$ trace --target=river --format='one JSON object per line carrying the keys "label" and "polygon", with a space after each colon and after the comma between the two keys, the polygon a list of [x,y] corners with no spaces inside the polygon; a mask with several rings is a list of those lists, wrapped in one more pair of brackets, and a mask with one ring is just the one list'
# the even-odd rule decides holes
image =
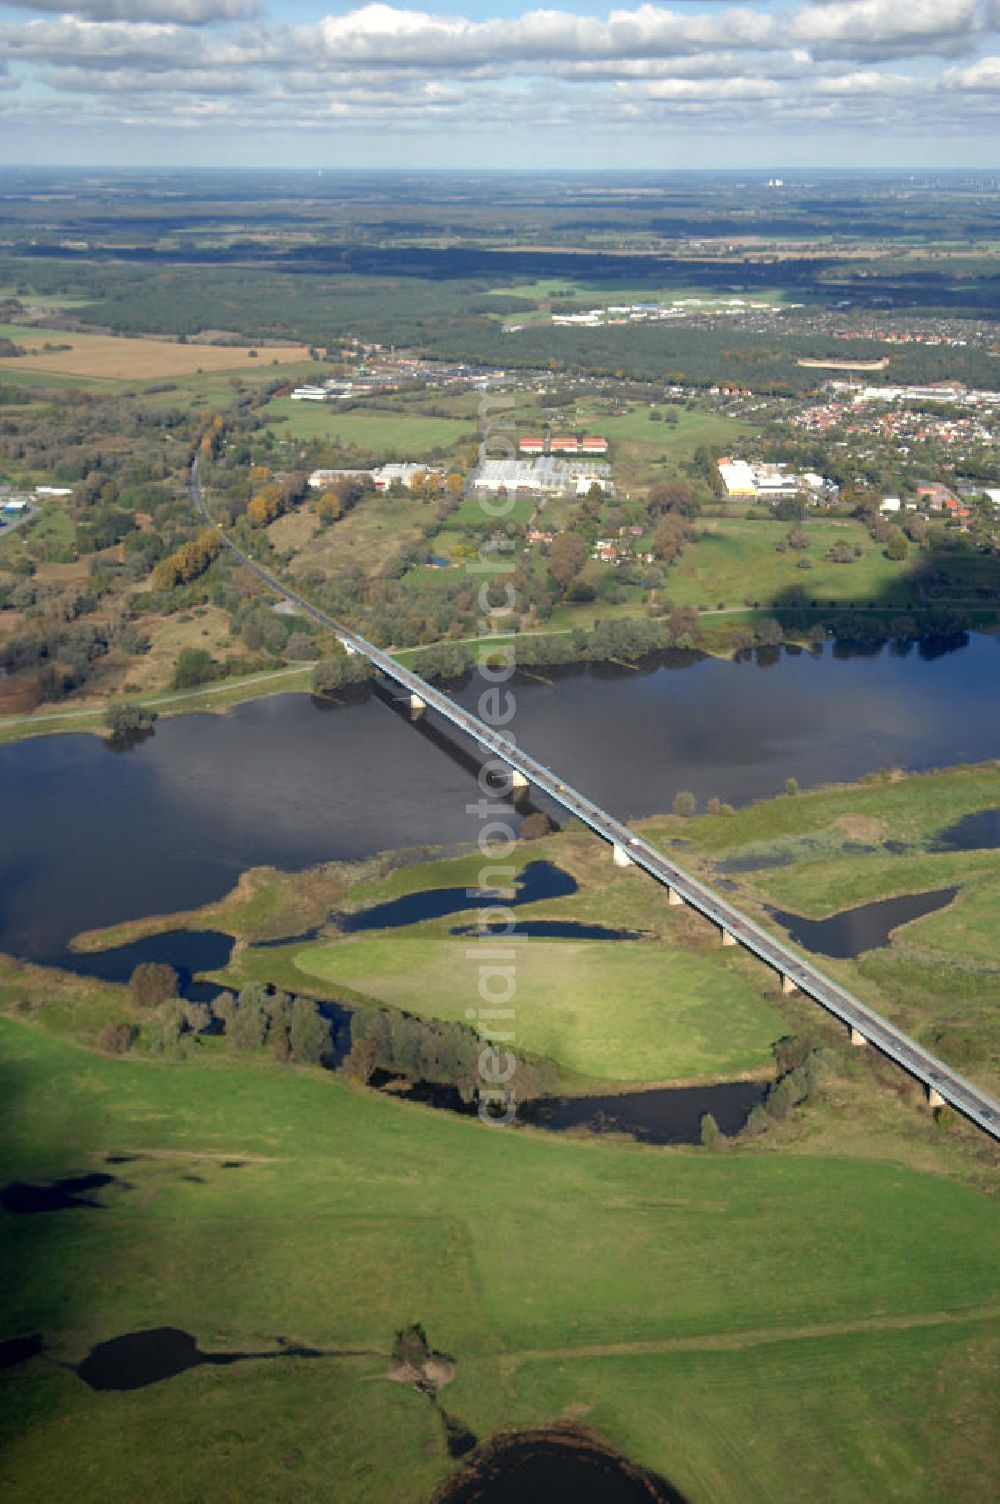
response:
{"label": "river", "polygon": [[[267,864],[293,869],[324,860],[360,858],[390,848],[475,841],[481,822],[466,806],[478,796],[468,755],[448,753],[449,739],[432,724],[415,726],[372,694],[342,705],[321,704],[305,694],[283,694],[249,703],[225,715],[198,714],[160,721],[153,736],[124,752],[89,734],[62,734],[0,747],[0,950],[40,960],[55,958],[74,933],[131,918],[195,907],[224,893],[247,866]],[[740,804],[779,792],[790,775],[805,788],[894,764],[919,769],[993,757],[1000,747],[1000,640],[978,634],[949,652],[919,646],[904,655],[886,648],[869,655],[775,651],[744,662],[676,658],[636,671],[593,667],[514,682],[517,712],[510,729],[527,748],[622,818],[667,810],[679,789]],[[455,698],[474,707],[479,687],[473,680]]]}

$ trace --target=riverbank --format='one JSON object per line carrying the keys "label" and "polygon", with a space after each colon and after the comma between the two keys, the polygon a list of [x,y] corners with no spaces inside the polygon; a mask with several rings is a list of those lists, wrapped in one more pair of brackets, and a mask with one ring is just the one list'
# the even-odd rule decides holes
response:
{"label": "riverbank", "polygon": [[[892,898],[942,892],[941,905],[853,956],[820,955],[823,968],[994,1093],[1000,1056],[1000,946],[994,920],[1000,904],[1000,851],[986,844],[949,851],[948,832],[985,811],[1000,809],[1000,762],[917,775],[894,773],[759,802],[729,814],[654,817],[635,826],[707,880],[737,889],[739,906],[783,935],[774,907],[815,918]],[[510,860],[516,882],[543,866],[565,874],[573,891],[516,905],[518,933],[506,942],[517,968],[519,1041],[525,1052],[559,1065],[561,1090],[584,1094],[666,1084],[762,1078],[769,1073],[773,1040],[824,1018],[813,1005],[776,999],[769,974],[741,951],[720,951],[715,931],[685,910],[671,909],[645,879],[610,866],[604,847],[585,834],[569,831],[518,845]],[[118,947],[167,930],[221,930],[239,943],[229,965],[212,979],[234,989],[254,980],[352,1006],[392,1008],[460,1022],[476,989],[476,947],[467,937],[489,915],[466,896],[476,885],[483,858],[414,851],[353,863],[326,864],[297,874],[265,869],[248,872],[227,898],[198,910],[132,921],[76,938],[78,950]],[[418,899],[435,894],[438,916]]]}
{"label": "riverbank", "polygon": [[[475,661],[473,650],[485,645],[496,651],[513,646],[520,671],[529,676],[572,667],[638,669],[640,659],[671,651],[728,662],[756,647],[773,655],[783,643],[791,651],[817,651],[809,627],[829,620],[829,607],[795,607],[802,623],[774,638],[774,611],[742,607],[698,608],[696,633],[686,636],[680,648],[664,642],[638,653],[629,644],[630,627],[649,628],[650,622],[614,607],[581,614],[581,628],[558,626],[518,633],[442,640],[413,647],[388,649],[401,663],[419,672],[426,655],[457,652],[469,660],[459,671],[459,679]],[[258,673],[213,681],[193,688],[133,697],[159,719],[206,712],[223,713],[241,705],[284,692],[312,692],[313,673],[321,659],[301,664],[278,666]],[[0,717],[0,745],[67,732],[91,732],[107,737],[107,710],[115,695],[64,706],[44,705],[25,715]],[[899,606],[858,605],[837,616],[842,630],[853,630],[855,641],[888,643],[892,638],[888,628],[899,616]],[[997,631],[998,614],[971,602],[945,602],[946,608],[962,608],[970,629],[984,634]],[[595,620],[602,623],[607,644],[598,651],[579,637],[593,630]],[[545,652],[541,645],[548,641],[565,644],[565,650]]]}
{"label": "riverbank", "polygon": [[[239,1498],[373,1504],[400,1495],[427,1502],[456,1471],[452,1441],[575,1421],[697,1504],[802,1496],[976,1504],[1000,1487],[989,1431],[1000,1317],[995,1307],[997,1149],[969,1127],[934,1121],[914,1084],[879,1056],[857,1050],[812,1003],[773,994],[762,971],[633,873],[616,870],[593,838],[570,830],[514,848],[517,879],[542,862],[570,876],[576,889],[513,907],[517,922],[599,923],[640,939],[516,941],[527,984],[515,1025],[571,1056],[584,1045],[619,1078],[627,1062],[700,1056],[690,1080],[705,1082],[718,1044],[733,1048],[731,988],[743,988],[757,1023],[823,1049],[822,1090],[760,1132],[708,1148],[643,1146],[613,1134],[489,1129],[478,1122],[199,1034],[183,1051],[111,1055],[94,1049],[94,1030],[124,1017],[123,986],[0,960],[3,1098],[18,1110],[0,1116],[0,1228],[9,1265],[0,1299],[0,1354],[6,1362],[0,1485],[27,1504],[66,1504],[85,1497],[98,1466],[103,1497],[128,1499],[143,1489],[172,1504],[226,1475]],[[305,980],[300,961],[329,963],[332,993],[348,955],[370,1003],[389,978],[410,1014],[440,1015],[456,944],[480,856],[413,851],[292,872],[254,869],[225,897],[195,910],[115,926],[80,937],[85,954],[188,924],[236,938],[231,979]],[[708,876],[729,862],[791,853],[808,895],[813,865],[876,864],[876,892],[892,858],[921,883],[952,828],[1000,804],[1000,764],[908,777],[893,775],[753,804],[731,814],[654,817],[640,827]],[[94,1396],[75,1370],[96,1347],[161,1327],[182,1335],[191,1350],[245,1359],[199,1365],[139,1388]],[[385,1382],[397,1333],[417,1322],[454,1367],[442,1417],[414,1387]],[[643,1007],[624,954],[694,978]],[[924,1026],[953,1025],[958,994],[933,991],[900,991],[896,1005],[925,1008]],[[723,877],[760,909],[792,868],[764,867]],[[448,968],[396,977],[386,965],[396,946],[448,956]],[[77,1187],[70,1209],[29,1216],[15,1210],[59,1181]],[[970,889],[991,881],[986,850],[964,851]],[[461,907],[414,919],[406,905],[441,908],[449,891]],[[179,1489],[177,1450],[192,1458]],[[944,922],[946,909],[907,930]]]}

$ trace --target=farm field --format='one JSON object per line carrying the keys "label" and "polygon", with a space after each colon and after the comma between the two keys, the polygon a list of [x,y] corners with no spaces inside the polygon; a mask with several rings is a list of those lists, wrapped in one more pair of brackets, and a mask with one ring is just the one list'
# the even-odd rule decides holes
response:
{"label": "farm field", "polygon": [[[0,338],[9,338],[26,351],[22,356],[0,358],[0,377],[23,371],[48,376],[76,377],[122,382],[188,375],[203,371],[235,371],[248,367],[281,365],[302,360],[307,352],[302,345],[282,345],[242,348],[180,343],[163,339],[119,337],[13,325],[0,325]],[[45,351],[45,344],[70,347]],[[250,348],[258,349],[256,358],[249,355]]]}
{"label": "farm field", "polygon": [[431,451],[452,448],[461,441],[474,442],[475,421],[456,418],[435,418],[417,414],[388,412],[358,408],[348,412],[339,411],[335,404],[306,403],[278,397],[265,407],[265,417],[282,419],[275,430],[277,435],[302,441],[323,440],[344,448],[352,447],[381,455],[420,460],[427,458]]}
{"label": "farm field", "polygon": [[457,1366],[442,1400],[449,1414],[482,1438],[507,1425],[580,1419],[702,1504],[749,1504],[763,1497],[977,1503],[1000,1483],[988,1429],[996,1354],[995,1269],[1000,1243],[995,1207],[972,1187],[900,1164],[798,1151],[712,1154],[554,1140],[532,1132],[501,1132],[338,1084],[322,1074],[212,1056],[178,1066],[102,1058],[24,1024],[2,1019],[4,1100],[20,1105],[1,1125],[0,1176],[33,1182],[107,1166],[108,1156],[131,1156],[99,1198],[107,1209],[4,1219],[4,1276],[0,1338],[36,1331],[53,1358],[72,1365],[94,1344],[133,1331],[169,1325],[191,1333],[205,1352],[279,1353],[282,1340],[356,1356],[264,1359],[195,1370],[130,1393],[93,1395],[68,1367],[39,1358],[6,1373],[0,1475],[6,1492],[28,1502],[131,1501],[140,1489],[167,1504],[210,1491],[235,1500],[424,1501],[453,1469],[435,1410],[410,1387],[384,1382],[394,1332],[416,1320]]}

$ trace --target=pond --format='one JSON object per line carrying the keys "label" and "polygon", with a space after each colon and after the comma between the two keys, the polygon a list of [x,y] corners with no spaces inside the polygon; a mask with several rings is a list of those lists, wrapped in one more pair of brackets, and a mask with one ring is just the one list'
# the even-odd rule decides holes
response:
{"label": "pond", "polygon": [[[763,1082],[740,1081],[636,1090],[619,1094],[537,1098],[519,1106],[516,1121],[542,1130],[559,1133],[577,1129],[597,1133],[624,1134],[644,1143],[657,1145],[701,1143],[701,1115],[711,1113],[724,1136],[740,1133],[753,1107],[764,1100],[767,1088]],[[425,1081],[411,1084],[382,1071],[374,1073],[371,1084],[404,1100],[469,1117],[479,1116],[476,1103],[464,1103],[456,1087]]]}
{"label": "pond", "polygon": [[576,892],[578,885],[571,875],[549,862],[536,861],[527,864],[517,878],[513,896],[507,899],[500,898],[495,890],[471,891],[464,888],[447,888],[419,891],[354,912],[336,915],[338,927],[347,933],[405,926],[474,908],[517,907],[543,900],[567,896]]}
{"label": "pond", "polygon": [[956,852],[991,849],[1000,849],[1000,809],[993,808],[968,814],[953,825],[942,831],[930,847],[934,852]]}
{"label": "pond", "polygon": [[317,1359],[341,1354],[281,1342],[276,1350],[245,1352],[202,1352],[192,1334],[176,1328],[162,1327],[124,1334],[96,1345],[76,1368],[77,1375],[91,1388],[98,1391],[129,1391],[159,1383],[202,1365],[227,1366],[242,1362],[281,1359]]}
{"label": "pond", "polygon": [[643,938],[642,932],[571,920],[521,920],[509,932],[506,925],[463,925],[454,927],[451,932],[455,936],[473,935],[484,937],[494,935],[505,938],[538,938],[584,940],[635,940]]}
{"label": "pond", "polygon": [[[252,865],[294,870],[319,861],[362,858],[387,849],[475,842],[482,824],[474,807],[480,796],[467,747],[454,748],[429,716],[415,726],[372,694],[335,703],[286,694],[249,703],[223,715],[200,714],[159,721],[154,735],[130,749],[115,748],[94,735],[60,734],[0,747],[0,950],[45,962],[63,953],[72,935],[137,917],[188,909],[218,898]],[[607,668],[539,672],[514,687],[517,710],[511,729],[523,745],[621,817],[668,810],[678,789],[691,790],[701,804],[713,794],[737,804],[780,791],[789,775],[806,785],[847,778],[895,763],[918,769],[993,757],[1000,740],[1000,697],[995,692],[1000,644],[981,634],[949,654],[793,655],[782,653],[738,663],[678,656],[634,670]],[[456,693],[461,703],[474,708],[482,685],[474,678]]]}
{"label": "pond", "polygon": [[438,1495],[436,1504],[562,1504],[677,1504],[685,1504],[683,1495],[666,1482],[639,1468],[592,1437],[559,1429],[548,1432],[514,1434],[497,1440]]}
{"label": "pond", "polygon": [[229,961],[233,946],[233,938],[220,932],[177,930],[153,935],[132,943],[102,951],[87,952],[67,949],[46,957],[47,963],[82,976],[94,977],[106,981],[127,983],[137,965],[154,962],[170,965],[178,973],[178,994],[186,1000],[210,1002],[221,990],[215,983],[193,981],[195,974],[224,968]]}
{"label": "pond", "polygon": [[660,1145],[701,1143],[701,1116],[711,1113],[723,1135],[731,1136],[741,1131],[753,1107],[765,1099],[765,1085],[750,1081],[731,1082],[636,1091],[622,1094],[537,1099],[519,1108],[519,1120],[555,1132],[582,1128],[594,1133],[625,1133],[643,1142]]}
{"label": "pond", "polygon": [[957,896],[957,887],[882,900],[840,912],[821,920],[809,919],[796,914],[771,908],[767,911],[787,930],[792,939],[808,950],[837,958],[854,958],[866,951],[888,945],[892,930],[947,906]]}

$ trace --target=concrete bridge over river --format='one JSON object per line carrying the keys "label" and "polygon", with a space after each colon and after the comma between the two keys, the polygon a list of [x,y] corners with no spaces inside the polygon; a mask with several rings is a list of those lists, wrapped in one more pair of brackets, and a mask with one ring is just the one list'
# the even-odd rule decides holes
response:
{"label": "concrete bridge over river", "polygon": [[[414,713],[431,710],[511,769],[513,789],[532,787],[542,792],[610,845],[616,865],[639,868],[665,889],[670,904],[691,906],[719,930],[722,945],[741,945],[774,971],[782,993],[803,992],[847,1027],[852,1044],[877,1048],[925,1086],[931,1107],[949,1105],[996,1140],[1000,1141],[1000,1104],[826,975],[813,963],[623,824],[533,756],[379,648],[335,621],[239,549],[225,534],[222,542],[270,591],[292,603],[303,615],[335,634],[349,652],[362,655],[407,697]],[[202,498],[196,459],[190,468],[189,491],[193,503],[208,525],[215,525]]]}

